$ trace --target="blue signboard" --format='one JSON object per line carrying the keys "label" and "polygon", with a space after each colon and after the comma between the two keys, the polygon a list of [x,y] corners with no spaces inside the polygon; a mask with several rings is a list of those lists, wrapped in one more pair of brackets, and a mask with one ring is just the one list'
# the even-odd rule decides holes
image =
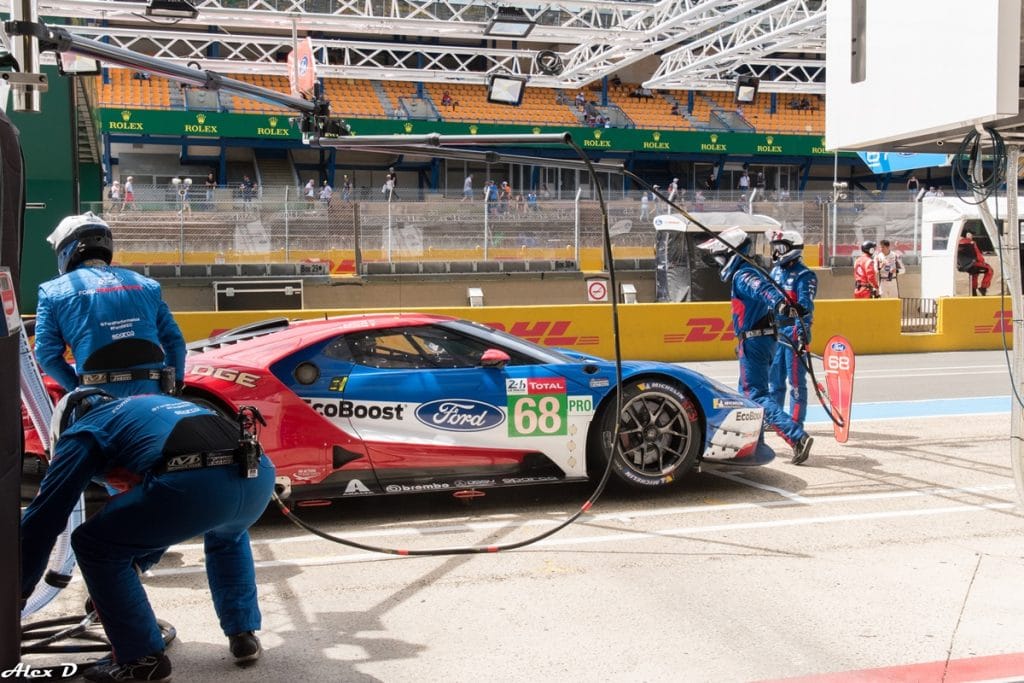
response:
{"label": "blue signboard", "polygon": [[948,161],[948,155],[942,154],[898,153],[867,152],[858,152],[858,156],[862,159],[872,172],[878,174],[947,165]]}

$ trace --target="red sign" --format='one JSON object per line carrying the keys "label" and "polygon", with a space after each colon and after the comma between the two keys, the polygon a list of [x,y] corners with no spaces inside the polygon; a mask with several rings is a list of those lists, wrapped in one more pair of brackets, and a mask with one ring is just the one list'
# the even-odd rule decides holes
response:
{"label": "red sign", "polygon": [[312,96],[316,80],[315,63],[311,39],[307,37],[297,45],[296,49],[289,53],[287,61],[289,80],[292,95],[298,97],[303,95]]}
{"label": "red sign", "polygon": [[498,322],[490,322],[484,323],[490,327],[507,332],[532,342],[548,346],[564,347],[594,345],[599,343],[599,336],[569,335],[567,333],[572,321],[542,321],[517,321],[508,326]]}
{"label": "red sign", "polygon": [[836,335],[829,339],[826,343],[823,355],[827,393],[832,413],[843,425],[833,423],[835,438],[838,443],[845,443],[848,439],[851,420],[855,364],[855,356],[850,342],[843,337]]}
{"label": "red sign", "polygon": [[607,286],[603,281],[595,280],[588,283],[588,296],[591,301],[605,301],[608,295]]}
{"label": "red sign", "polygon": [[527,393],[532,395],[537,394],[563,394],[567,391],[565,378],[527,378]]}

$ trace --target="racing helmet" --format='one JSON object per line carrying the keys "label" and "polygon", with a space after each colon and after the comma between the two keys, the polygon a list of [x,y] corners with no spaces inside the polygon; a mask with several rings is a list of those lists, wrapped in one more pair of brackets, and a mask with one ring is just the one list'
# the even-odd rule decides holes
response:
{"label": "racing helmet", "polygon": [[721,281],[728,281],[734,273],[742,259],[737,252],[747,254],[751,245],[751,240],[747,232],[738,227],[734,227],[721,232],[717,236],[698,244],[698,248],[709,252],[713,259],[721,268]]}
{"label": "racing helmet", "polygon": [[876,243],[871,240],[867,240],[861,243],[861,251],[866,254],[871,255],[876,248]]}
{"label": "racing helmet", "polygon": [[72,270],[85,261],[91,259],[99,259],[110,265],[113,255],[113,238],[109,225],[101,218],[90,211],[80,215],[75,215],[64,218],[47,238],[56,253],[58,270],[62,275]]}
{"label": "racing helmet", "polygon": [[785,265],[793,262],[801,257],[804,244],[803,235],[793,230],[775,231],[771,236],[770,243],[773,262],[780,265]]}
{"label": "racing helmet", "polygon": [[101,389],[93,387],[94,388],[78,388],[63,396],[54,407],[50,423],[50,453],[53,454],[60,435],[74,424],[79,419],[95,407],[106,402],[116,400],[114,396]]}

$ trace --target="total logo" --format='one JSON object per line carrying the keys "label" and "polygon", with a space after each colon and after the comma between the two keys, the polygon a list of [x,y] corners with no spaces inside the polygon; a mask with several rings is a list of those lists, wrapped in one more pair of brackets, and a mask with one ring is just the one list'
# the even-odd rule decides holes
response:
{"label": "total logo", "polygon": [[416,419],[430,427],[447,431],[462,431],[466,432],[487,430],[500,425],[505,421],[505,414],[496,406],[472,399],[441,399],[422,404],[415,412]]}
{"label": "total logo", "polygon": [[348,400],[317,400],[304,398],[303,401],[319,414],[331,418],[350,418],[376,420],[404,420],[405,405],[370,405],[358,404]]}
{"label": "total logo", "polygon": [[673,333],[665,334],[663,338],[665,343],[677,343],[733,341],[735,337],[732,328],[731,322],[720,318],[700,317],[698,318],[691,318],[685,323],[686,331],[679,333]]}
{"label": "total logo", "polygon": [[507,326],[498,322],[489,322],[484,324],[490,327],[507,332],[532,342],[548,346],[582,346],[599,344],[599,336],[570,335],[568,332],[572,321],[559,321],[516,321]]}

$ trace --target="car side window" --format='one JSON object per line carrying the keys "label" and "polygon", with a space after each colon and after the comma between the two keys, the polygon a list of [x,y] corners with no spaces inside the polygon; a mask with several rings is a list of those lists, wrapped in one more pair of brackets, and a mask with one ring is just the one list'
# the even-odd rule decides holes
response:
{"label": "car side window", "polygon": [[[441,369],[478,367],[483,354],[489,347],[484,341],[460,334],[453,330],[429,326],[414,326],[405,328],[395,328],[354,332],[337,338],[324,348],[324,356],[369,367],[384,369]],[[528,360],[513,355],[512,364],[522,364]]]}

